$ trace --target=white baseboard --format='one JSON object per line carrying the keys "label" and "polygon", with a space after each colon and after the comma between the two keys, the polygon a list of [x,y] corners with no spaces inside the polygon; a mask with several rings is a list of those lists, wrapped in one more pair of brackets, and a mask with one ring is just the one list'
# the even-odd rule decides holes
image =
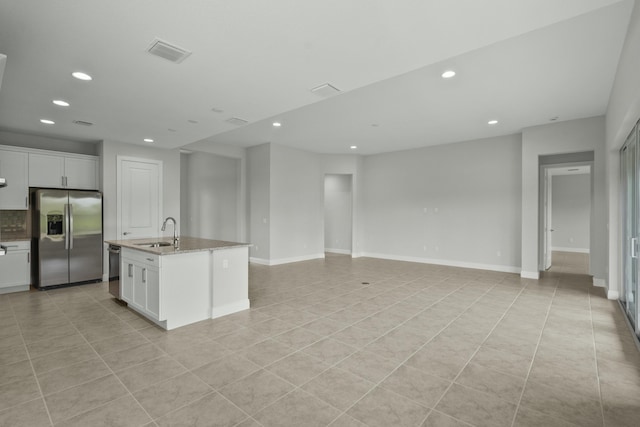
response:
{"label": "white baseboard", "polygon": [[250,308],[250,300],[246,299],[241,301],[217,307],[213,307],[211,311],[211,319],[213,319],[235,313],[241,311],[246,310]]}
{"label": "white baseboard", "polygon": [[357,252],[352,252],[351,257],[354,258],[359,258],[365,256],[363,253]]}
{"label": "white baseboard", "polygon": [[552,251],[568,252],[579,253],[584,253],[589,254],[591,249],[587,248],[578,248],[558,247],[552,247]]}
{"label": "white baseboard", "polygon": [[540,276],[540,272],[538,271],[533,272],[521,270],[520,275],[523,278],[528,279],[539,280]]}
{"label": "white baseboard", "polygon": [[351,255],[351,250],[345,249],[326,248],[325,247],[325,252],[334,253],[340,254]]}
{"label": "white baseboard", "polygon": [[593,280],[593,286],[597,287],[601,287],[606,288],[606,283],[605,279],[598,279],[594,277]]}
{"label": "white baseboard", "polygon": [[461,261],[437,259],[429,259],[425,258],[373,253],[368,253],[366,252],[358,255],[359,256],[384,259],[419,263],[440,265],[464,268],[487,270],[511,273],[518,273],[521,271],[520,267],[510,266],[496,265],[477,263],[472,263]]}
{"label": "white baseboard", "polygon": [[271,266],[279,265],[297,262],[319,259],[324,259],[325,257],[324,253],[319,254],[307,255],[297,257],[285,258],[271,260],[251,257],[250,262],[257,264]]}
{"label": "white baseboard", "polygon": [[607,298],[611,300],[618,300],[619,298],[619,292],[615,290],[608,290],[607,293]]}
{"label": "white baseboard", "polygon": [[6,294],[16,292],[30,291],[30,285],[17,285],[19,286],[14,286],[2,288],[0,288],[0,294]]}

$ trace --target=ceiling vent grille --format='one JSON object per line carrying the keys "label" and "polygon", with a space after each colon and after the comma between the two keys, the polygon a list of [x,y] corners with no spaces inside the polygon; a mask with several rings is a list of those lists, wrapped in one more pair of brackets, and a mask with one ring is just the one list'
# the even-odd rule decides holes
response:
{"label": "ceiling vent grille", "polygon": [[92,126],[93,124],[93,123],[85,121],[79,120],[74,120],[73,123],[78,125],[85,126]]}
{"label": "ceiling vent grille", "polygon": [[238,118],[234,117],[226,120],[225,121],[229,123],[237,126],[241,126],[247,124],[248,122],[248,121]]}
{"label": "ceiling vent grille", "polygon": [[160,57],[175,63],[180,63],[186,59],[192,52],[162,40],[155,38],[147,50],[150,54]]}
{"label": "ceiling vent grille", "polygon": [[326,98],[337,94],[341,92],[340,90],[328,83],[321,85],[312,89],[311,88],[311,92],[319,96]]}

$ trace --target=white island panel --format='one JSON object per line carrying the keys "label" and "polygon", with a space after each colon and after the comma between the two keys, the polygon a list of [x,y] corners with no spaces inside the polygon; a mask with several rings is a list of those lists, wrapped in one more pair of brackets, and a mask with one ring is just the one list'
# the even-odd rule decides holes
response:
{"label": "white island panel", "polygon": [[212,307],[211,318],[215,318],[251,308],[248,297],[248,247],[239,247],[212,251],[212,270],[213,284]]}
{"label": "white island panel", "polygon": [[162,283],[160,298],[162,305],[162,312],[167,323],[166,329],[172,329],[209,318],[211,307],[210,252],[202,251],[162,257],[161,279]]}

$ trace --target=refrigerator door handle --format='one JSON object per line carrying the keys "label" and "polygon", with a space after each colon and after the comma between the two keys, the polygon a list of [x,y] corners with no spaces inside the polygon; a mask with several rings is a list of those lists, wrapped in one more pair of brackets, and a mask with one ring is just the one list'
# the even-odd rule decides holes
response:
{"label": "refrigerator door handle", "polygon": [[64,223],[65,243],[65,250],[69,250],[69,204],[65,204],[64,207]]}
{"label": "refrigerator door handle", "polygon": [[69,249],[73,249],[74,240],[73,239],[74,226],[73,211],[73,206],[72,204],[68,204],[68,214],[69,222],[68,220],[69,225],[68,229],[69,243]]}

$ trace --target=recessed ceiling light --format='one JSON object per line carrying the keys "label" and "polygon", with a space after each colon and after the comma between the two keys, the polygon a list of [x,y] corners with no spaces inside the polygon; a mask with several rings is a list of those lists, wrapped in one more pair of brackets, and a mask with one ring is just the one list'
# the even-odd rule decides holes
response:
{"label": "recessed ceiling light", "polygon": [[177,132],[177,130],[172,128],[168,128],[167,130],[171,132]]}
{"label": "recessed ceiling light", "polygon": [[376,123],[374,123],[370,125],[372,126],[370,127],[378,127],[380,126]]}
{"label": "recessed ceiling light", "polygon": [[559,119],[559,116],[553,116],[555,117],[552,117],[548,120],[552,121],[555,121]]}
{"label": "recessed ceiling light", "polygon": [[354,150],[357,149],[357,146],[353,145],[349,147],[351,148],[350,149]]}
{"label": "recessed ceiling light", "polygon": [[196,120],[190,119],[186,121],[190,122],[189,123],[193,124],[197,124],[199,122]]}
{"label": "recessed ceiling light", "polygon": [[52,102],[56,105],[64,107],[67,107],[71,105],[67,102],[63,100],[53,100]]}
{"label": "recessed ceiling light", "polygon": [[77,79],[81,80],[88,81],[92,80],[92,77],[89,75],[83,72],[82,72],[77,71],[72,73],[72,76]]}
{"label": "recessed ceiling light", "polygon": [[448,70],[444,72],[443,71],[442,76],[441,74],[442,78],[447,79],[454,77],[456,74],[456,72],[452,70]]}
{"label": "recessed ceiling light", "polygon": [[153,143],[154,141],[154,140],[150,138],[146,138],[142,141],[149,143]]}
{"label": "recessed ceiling light", "polygon": [[498,123],[498,120],[491,120],[489,121],[488,122],[489,125],[494,125]]}
{"label": "recessed ceiling light", "polygon": [[281,123],[279,122],[273,122],[272,126],[273,125],[275,127],[281,127]]}
{"label": "recessed ceiling light", "polygon": [[47,119],[40,119],[40,122],[44,124],[50,125],[55,124],[55,122],[51,120]]}

